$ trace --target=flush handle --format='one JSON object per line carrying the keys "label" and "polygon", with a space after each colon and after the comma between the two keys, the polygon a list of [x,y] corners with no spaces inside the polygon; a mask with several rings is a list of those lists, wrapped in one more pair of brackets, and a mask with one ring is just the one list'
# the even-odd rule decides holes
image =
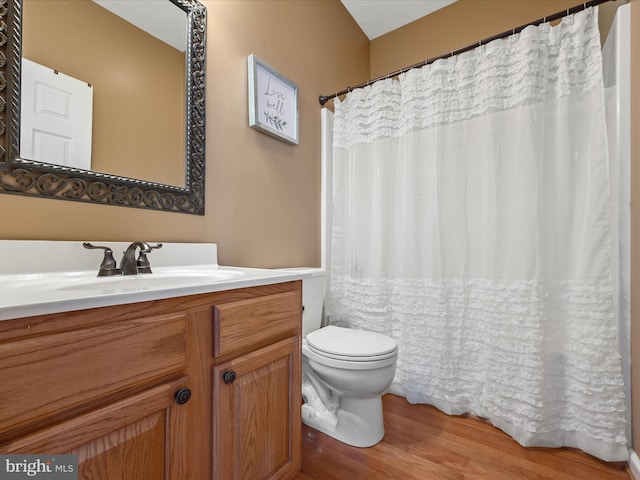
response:
{"label": "flush handle", "polygon": [[235,381],[236,377],[236,372],[232,370],[223,371],[222,378],[225,384],[231,384]]}

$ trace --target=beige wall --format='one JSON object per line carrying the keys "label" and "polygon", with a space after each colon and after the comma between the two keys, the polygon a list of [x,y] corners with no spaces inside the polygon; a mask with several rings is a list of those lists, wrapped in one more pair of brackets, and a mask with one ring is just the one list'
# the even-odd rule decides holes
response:
{"label": "beige wall", "polygon": [[[0,239],[108,240],[129,241],[133,240],[218,242],[221,263],[261,267],[293,265],[320,265],[319,205],[320,191],[320,110],[317,95],[366,80],[369,70],[369,42],[338,0],[307,1],[203,0],[208,10],[207,48],[206,216],[197,216],[0,194],[0,209],[3,221],[0,227]],[[299,85],[300,145],[291,146],[248,127],[246,56],[252,52]]]}
{"label": "beige wall", "polygon": [[437,11],[402,28],[375,39],[371,43],[371,77],[374,78],[388,73],[461,48],[513,28],[572,7],[579,3],[575,0],[519,0],[515,1],[495,0],[459,0],[445,8]]}
{"label": "beige wall", "polygon": [[185,54],[157,39],[89,0],[23,0],[23,57],[93,85],[93,103],[92,170],[173,185],[184,186],[185,116]]}
{"label": "beige wall", "polygon": [[[213,232],[224,259],[229,258],[235,263],[266,266],[291,265],[320,265],[320,107],[316,98],[322,93],[368,77],[369,42],[338,1],[210,1],[204,2],[208,9],[208,74],[207,181],[211,180],[217,190],[215,204],[207,203]],[[246,58],[252,52],[299,86],[300,145],[292,146],[247,127],[248,117],[247,111]]]}

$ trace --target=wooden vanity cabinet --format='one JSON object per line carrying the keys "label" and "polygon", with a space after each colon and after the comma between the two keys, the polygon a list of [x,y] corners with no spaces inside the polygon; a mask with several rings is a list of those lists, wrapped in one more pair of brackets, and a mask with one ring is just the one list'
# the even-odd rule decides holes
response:
{"label": "wooden vanity cabinet", "polygon": [[[157,480],[186,478],[180,475],[178,466],[182,461],[170,445],[180,441],[180,407],[175,404],[173,394],[176,384],[166,383],[97,409],[28,435],[14,439],[2,453],[32,453],[36,452],[78,454],[78,472],[81,479],[138,479]],[[186,378],[180,383],[189,384]]]}
{"label": "wooden vanity cabinet", "polygon": [[[0,322],[0,453],[71,453],[79,455],[79,479],[128,480],[188,480],[270,478],[291,478],[300,468],[300,425],[299,408],[301,285],[294,282],[25,318]],[[238,376],[231,388],[222,388],[217,374],[233,368]],[[248,304],[251,319],[246,331],[239,320],[229,331],[228,326],[243,315]],[[234,474],[219,476],[230,460],[216,457],[231,454]],[[258,334],[252,329],[261,323],[265,330]],[[226,348],[225,339],[233,339],[231,351]],[[274,331],[269,333],[269,321],[274,323]],[[223,352],[218,363],[215,351]],[[245,450],[239,449],[231,445],[244,445]],[[265,316],[259,321],[253,315]]]}
{"label": "wooden vanity cabinet", "polygon": [[299,291],[277,292],[268,296],[216,305],[214,319],[214,349],[215,365],[212,373],[213,379],[214,411],[213,415],[214,447],[213,479],[217,480],[240,479],[290,479],[301,467],[301,443],[301,351],[301,300]]}
{"label": "wooden vanity cabinet", "polygon": [[188,312],[180,309],[163,311],[162,305],[150,303],[73,312],[0,322],[0,453],[77,454],[80,479],[185,479],[182,473],[188,466],[179,445],[189,442],[189,430],[185,427],[194,413],[187,404],[180,405],[174,398],[176,391],[190,386],[186,356]]}

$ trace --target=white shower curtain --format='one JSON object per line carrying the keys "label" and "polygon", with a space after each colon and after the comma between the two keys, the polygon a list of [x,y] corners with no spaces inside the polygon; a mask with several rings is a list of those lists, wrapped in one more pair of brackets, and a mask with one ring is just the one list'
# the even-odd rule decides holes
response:
{"label": "white shower curtain", "polygon": [[528,27],[518,35],[495,41],[469,52],[351,92],[343,102],[335,100],[332,247],[328,312],[331,323],[382,332],[396,339],[399,345],[397,372],[392,389],[412,402],[429,403],[451,414],[470,412],[487,418],[524,445],[577,447],[610,462],[628,459],[626,404],[614,302],[617,294],[613,274],[610,183],[597,7],[568,17],[557,26]]}

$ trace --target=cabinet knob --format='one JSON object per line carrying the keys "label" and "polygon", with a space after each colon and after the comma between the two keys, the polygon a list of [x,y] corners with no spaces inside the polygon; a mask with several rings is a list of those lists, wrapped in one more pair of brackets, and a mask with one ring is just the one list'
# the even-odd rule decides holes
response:
{"label": "cabinet knob", "polygon": [[188,402],[191,397],[191,390],[188,388],[181,388],[175,392],[174,398],[175,398],[177,404],[182,405]]}
{"label": "cabinet knob", "polygon": [[232,370],[228,370],[223,372],[222,377],[225,384],[231,384],[235,381],[236,377],[236,372]]}

